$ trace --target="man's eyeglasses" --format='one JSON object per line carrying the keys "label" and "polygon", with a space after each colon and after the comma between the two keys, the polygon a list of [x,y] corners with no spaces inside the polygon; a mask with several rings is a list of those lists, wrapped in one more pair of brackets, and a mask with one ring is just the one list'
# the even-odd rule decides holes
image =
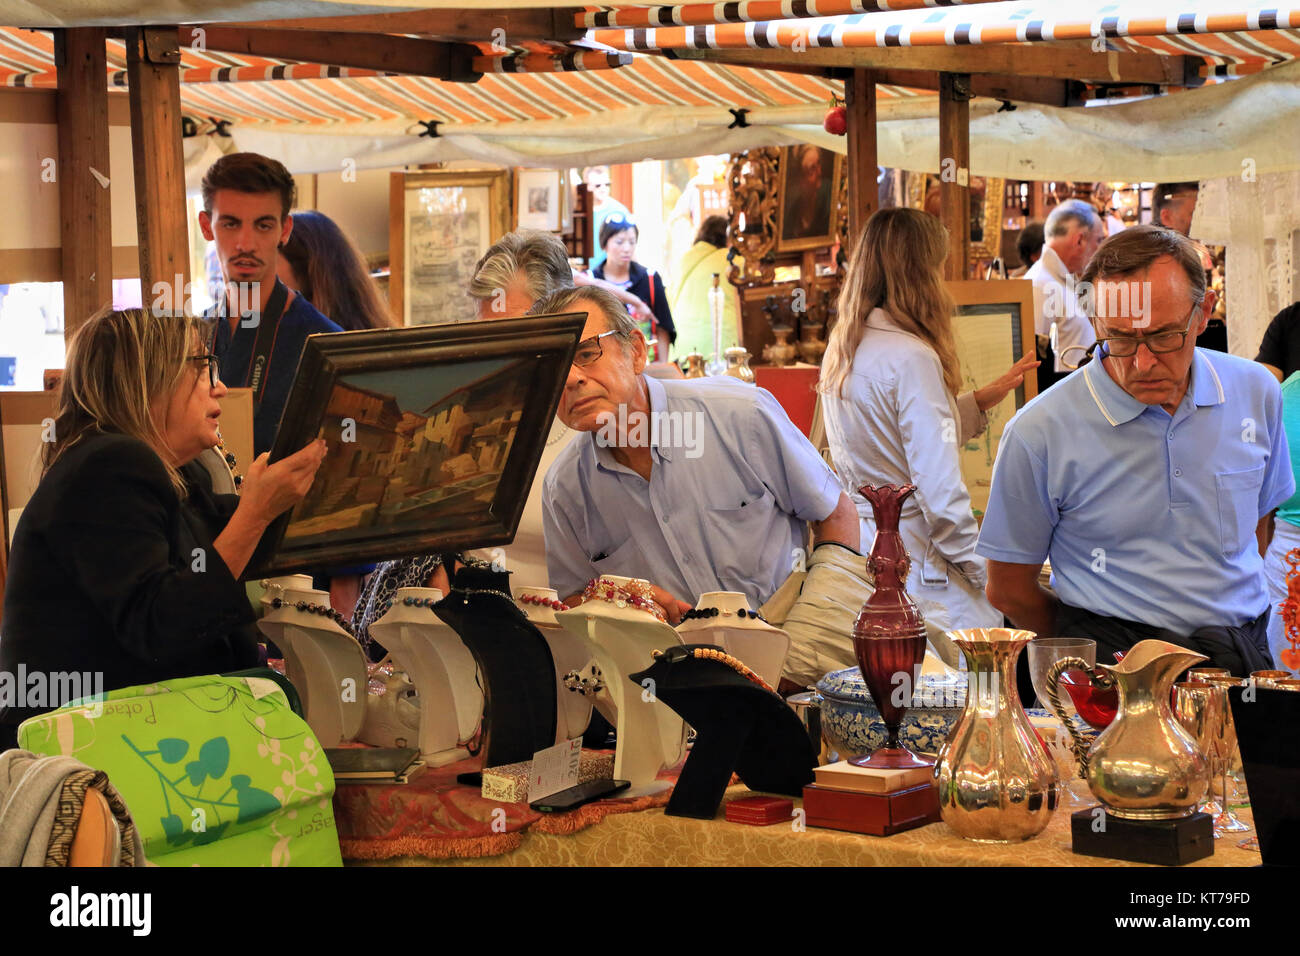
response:
{"label": "man's eyeglasses", "polygon": [[608,336],[617,334],[619,330],[610,330],[579,342],[576,348],[572,364],[577,367],[586,367],[599,360],[603,353],[601,340]]}
{"label": "man's eyeglasses", "polygon": [[1097,342],[1104,345],[1107,355],[1118,358],[1136,356],[1139,345],[1144,344],[1154,354],[1165,354],[1179,351],[1184,345],[1196,315],[1202,304],[1198,302],[1193,305],[1192,311],[1188,318],[1187,328],[1181,331],[1165,331],[1147,335],[1120,335],[1099,337]]}
{"label": "man's eyeglasses", "polygon": [[220,380],[219,367],[219,359],[217,355],[213,354],[207,354],[203,355],[190,356],[187,361],[194,362],[202,362],[206,363],[210,386],[211,388],[215,388]]}

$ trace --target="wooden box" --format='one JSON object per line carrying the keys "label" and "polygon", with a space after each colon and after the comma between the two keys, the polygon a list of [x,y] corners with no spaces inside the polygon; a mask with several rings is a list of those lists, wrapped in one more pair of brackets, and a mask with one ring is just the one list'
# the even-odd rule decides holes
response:
{"label": "wooden box", "polygon": [[937,789],[930,782],[887,794],[866,793],[829,789],[812,784],[805,787],[803,799],[807,825],[879,836],[885,836],[940,821]]}

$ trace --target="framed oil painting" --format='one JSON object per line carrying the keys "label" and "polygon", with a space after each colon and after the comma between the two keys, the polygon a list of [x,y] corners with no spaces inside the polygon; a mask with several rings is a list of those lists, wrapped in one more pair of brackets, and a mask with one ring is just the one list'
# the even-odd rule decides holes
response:
{"label": "framed oil painting", "polygon": [[[948,281],[947,286],[957,303],[953,327],[963,380],[962,392],[988,383],[1006,372],[1013,363],[1035,348],[1032,281],[1020,280]],[[1036,394],[1036,376],[1031,372],[1020,386],[987,412],[988,426],[984,433],[963,445],[960,451],[961,471],[976,515],[982,517],[988,502],[993,467],[1001,437],[1007,423],[1017,410]]]}
{"label": "framed oil painting", "polygon": [[[1004,179],[979,176],[970,176],[969,192],[971,206],[970,219],[970,259],[986,259],[1001,255],[1002,220],[1003,197],[1005,184]],[[906,205],[939,216],[939,177],[933,174],[919,173],[906,173]]]}
{"label": "framed oil painting", "polygon": [[466,291],[476,263],[491,245],[509,230],[510,202],[507,171],[475,171],[394,172],[390,176],[390,266],[389,295],[391,312],[407,327],[465,321],[475,318],[474,303]]}
{"label": "framed oil painting", "polygon": [[360,331],[308,337],[270,460],[279,460],[322,436],[330,448],[306,498],[270,526],[250,566],[253,575],[347,566],[363,562],[510,543],[514,537],[585,319],[580,313],[398,329]]}
{"label": "framed oil painting", "polygon": [[782,150],[779,170],[777,252],[782,253],[829,247],[835,242],[838,224],[837,197],[844,159],[840,154],[808,144],[786,147]]}

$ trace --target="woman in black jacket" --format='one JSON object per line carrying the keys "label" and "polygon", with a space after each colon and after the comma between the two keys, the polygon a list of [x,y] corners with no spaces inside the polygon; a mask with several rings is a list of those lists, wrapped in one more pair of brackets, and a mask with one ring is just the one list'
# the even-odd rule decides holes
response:
{"label": "woman in black jacket", "polygon": [[54,674],[88,674],[104,691],[167,679],[248,668],[258,661],[252,610],[239,579],[270,521],[306,495],[325,452],[322,440],[271,466],[265,453],[250,465],[239,497],[214,494],[206,471],[194,460],[218,441],[219,400],[225,393],[200,320],[131,311],[96,314],[73,337],[40,483],[17,523],[10,559],[0,635],[0,676],[24,674],[33,690],[32,674],[43,674],[44,693],[0,694],[0,750],[14,745],[20,721],[68,703],[51,693],[61,684]]}
{"label": "woman in black jacket", "polygon": [[601,247],[606,252],[606,259],[592,271],[592,275],[626,291],[649,305],[654,317],[652,322],[641,322],[642,331],[646,334],[649,352],[648,360],[652,362],[667,362],[669,357],[669,347],[677,338],[663,282],[659,274],[648,270],[634,259],[639,233],[638,226],[629,218],[617,212],[607,217],[602,225],[598,239]]}

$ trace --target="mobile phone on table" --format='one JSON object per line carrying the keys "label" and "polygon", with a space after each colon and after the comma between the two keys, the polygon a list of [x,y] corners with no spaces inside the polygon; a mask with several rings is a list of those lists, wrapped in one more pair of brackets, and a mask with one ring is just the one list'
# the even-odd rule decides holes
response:
{"label": "mobile phone on table", "polygon": [[560,791],[530,803],[531,809],[541,812],[561,812],[573,809],[590,802],[613,795],[630,787],[630,781],[605,778],[585,782]]}

